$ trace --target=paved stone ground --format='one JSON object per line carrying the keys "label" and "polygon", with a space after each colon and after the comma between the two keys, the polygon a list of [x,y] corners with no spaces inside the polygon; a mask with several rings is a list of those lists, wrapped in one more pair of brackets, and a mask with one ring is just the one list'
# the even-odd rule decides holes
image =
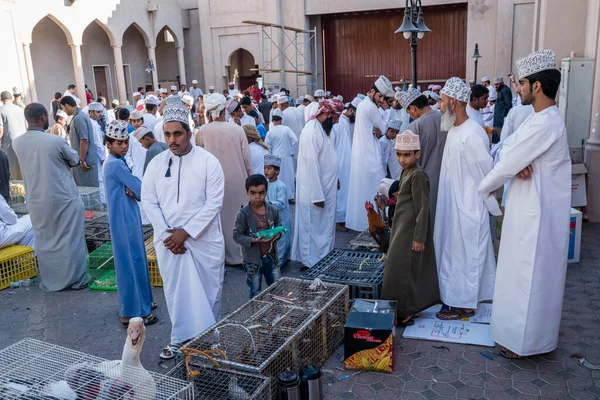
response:
{"label": "paved stone ground", "polygon": [[[600,224],[586,224],[583,231],[581,263],[569,265],[559,349],[548,355],[510,362],[499,356],[498,350],[475,346],[444,343],[445,348],[433,348],[441,343],[402,339],[399,331],[396,364],[393,374],[363,373],[342,381],[338,380],[349,371],[340,371],[342,352],[341,347],[325,366],[324,385],[325,399],[416,399],[449,398],[470,399],[487,398],[492,399],[561,398],[600,399],[600,371],[591,371],[569,356],[575,353],[583,355],[590,363],[600,365],[600,276],[597,270],[600,265]],[[119,359],[126,333],[118,322],[116,294],[85,290],[54,293],[44,293],[35,286],[30,288],[8,289],[0,291],[0,349],[27,336],[109,359]],[[170,327],[162,289],[154,288],[154,296],[160,307],[154,312],[161,322],[148,328],[142,359],[143,365],[149,370],[165,373],[174,366],[174,362],[160,362],[158,356],[160,350],[169,340]],[[223,315],[234,310],[247,300],[244,272],[238,269],[228,268],[223,293]],[[356,231],[336,235],[336,247],[345,247]],[[284,276],[299,276],[298,264],[287,264],[283,269]],[[493,361],[480,356],[480,351],[491,357]]]}

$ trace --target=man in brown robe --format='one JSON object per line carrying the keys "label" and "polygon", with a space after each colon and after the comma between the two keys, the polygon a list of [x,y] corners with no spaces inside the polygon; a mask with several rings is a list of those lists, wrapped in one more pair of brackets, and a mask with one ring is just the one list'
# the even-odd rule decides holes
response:
{"label": "man in brown robe", "polygon": [[214,155],[220,161],[225,177],[223,206],[220,214],[222,229],[225,240],[225,265],[238,265],[242,263],[241,247],[233,240],[233,230],[237,213],[241,207],[248,202],[245,187],[246,178],[253,173],[251,155],[247,138],[241,126],[225,122],[225,108],[226,100],[224,96],[218,93],[213,93],[205,98],[204,105],[212,120],[209,124],[203,125],[196,135],[195,140],[197,145],[202,147]]}
{"label": "man in brown robe", "polygon": [[408,130],[396,137],[396,152],[399,162],[403,169],[400,179],[400,185],[394,214],[388,254],[385,266],[382,293],[382,299],[398,301],[396,318],[398,326],[407,326],[415,324],[412,320],[421,311],[439,302],[439,289],[429,209],[429,177],[417,163],[420,152],[419,136]]}

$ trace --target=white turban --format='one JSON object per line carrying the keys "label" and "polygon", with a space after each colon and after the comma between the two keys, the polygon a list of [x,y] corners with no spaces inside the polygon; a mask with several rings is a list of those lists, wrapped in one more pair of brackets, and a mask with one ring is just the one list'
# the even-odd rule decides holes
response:
{"label": "white turban", "polygon": [[207,96],[204,100],[204,104],[206,111],[210,113],[211,117],[214,119],[218,118],[221,112],[221,111],[225,109],[226,99],[222,94],[218,93],[214,93]]}

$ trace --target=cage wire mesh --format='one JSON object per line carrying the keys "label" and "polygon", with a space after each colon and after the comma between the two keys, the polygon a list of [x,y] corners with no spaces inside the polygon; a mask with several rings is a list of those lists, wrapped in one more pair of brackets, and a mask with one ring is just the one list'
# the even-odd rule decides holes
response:
{"label": "cage wire mesh", "polygon": [[195,400],[263,400],[271,398],[269,378],[221,367],[219,363],[213,360],[213,362],[201,357],[195,357],[195,362],[186,366],[186,361],[179,362],[174,369],[170,371],[167,375],[178,379],[186,380],[194,385]]}
{"label": "cage wire mesh", "polygon": [[313,279],[318,278],[324,281],[329,282],[349,285],[351,290],[351,298],[371,298],[378,299],[383,279],[385,263],[382,259],[382,253],[358,250],[354,250],[334,249],[314,266],[303,274],[300,278],[307,279]]}
{"label": "cage wire mesh", "polygon": [[[347,286],[330,283],[310,286],[313,282],[290,278],[282,278],[258,296],[194,339],[186,347],[193,350],[206,351],[218,350],[222,352],[222,357],[216,353],[215,358],[220,365],[264,376],[271,379],[271,395],[275,398],[277,390],[277,378],[281,372],[288,370],[298,370],[306,364],[316,364],[320,366],[334,353],[343,340],[343,328],[348,310],[349,298]],[[191,365],[197,363],[196,357],[191,356]]]}
{"label": "cage wire mesh", "polygon": [[109,400],[130,399],[143,400],[164,400],[173,399],[190,400],[194,398],[193,385],[182,380],[136,368],[121,365],[119,361],[111,361],[33,339],[26,338],[0,351],[0,398],[9,400],[16,399],[67,399],[90,400],[98,399]]}

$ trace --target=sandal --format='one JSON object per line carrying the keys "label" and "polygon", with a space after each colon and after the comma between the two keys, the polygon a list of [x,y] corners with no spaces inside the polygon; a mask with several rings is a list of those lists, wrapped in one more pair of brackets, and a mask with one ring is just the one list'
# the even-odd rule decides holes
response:
{"label": "sandal", "polygon": [[155,302],[152,302],[151,305],[151,310],[155,310],[158,306]]}
{"label": "sandal", "polygon": [[459,310],[457,309],[447,308],[449,309],[442,310],[436,313],[436,318],[446,321],[456,320],[460,320],[461,318],[461,314]]}
{"label": "sandal", "polygon": [[164,348],[159,356],[161,359],[165,360],[169,360],[175,357],[176,353],[179,352],[180,347],[181,348],[182,344],[178,344],[172,345],[174,344],[169,344]]}
{"label": "sandal", "polygon": [[144,325],[147,326],[155,324],[160,320],[157,317],[152,314],[147,315],[149,316],[144,317]]}
{"label": "sandal", "polygon": [[[143,318],[144,322],[144,325],[147,326],[155,324],[159,321],[157,317],[152,314],[149,314],[149,315]],[[129,325],[129,320],[125,321],[120,320],[121,323],[123,328],[127,329]]]}
{"label": "sandal", "polygon": [[525,358],[523,356],[519,356],[519,355],[505,348],[503,348],[500,350],[500,354],[505,358],[513,360]]}

